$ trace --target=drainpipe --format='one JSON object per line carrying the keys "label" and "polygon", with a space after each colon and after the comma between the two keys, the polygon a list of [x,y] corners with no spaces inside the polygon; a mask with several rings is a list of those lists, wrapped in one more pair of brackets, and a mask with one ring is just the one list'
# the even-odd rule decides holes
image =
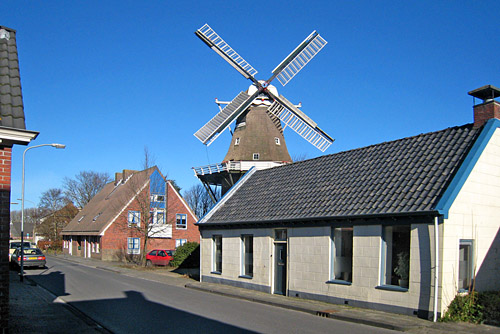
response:
{"label": "drainpipe", "polygon": [[438,290],[439,276],[439,235],[438,230],[439,218],[437,215],[434,219],[434,223],[435,245],[435,278],[434,305],[434,311],[433,322],[437,322],[438,310],[438,294],[439,288]]}

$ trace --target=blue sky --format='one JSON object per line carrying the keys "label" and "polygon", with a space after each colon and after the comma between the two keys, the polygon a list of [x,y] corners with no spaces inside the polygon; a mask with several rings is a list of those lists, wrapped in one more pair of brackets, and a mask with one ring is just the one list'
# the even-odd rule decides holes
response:
{"label": "blue sky", "polygon": [[[219,111],[213,99],[230,100],[251,84],[193,35],[195,30],[207,23],[258,71],[257,79],[268,79],[273,68],[315,29],[330,43],[285,87],[273,82],[281,93],[294,103],[302,102],[302,110],[337,141],[324,153],[329,154],[472,122],[472,99],[466,92],[487,84],[500,85],[500,45],[499,2],[475,1],[270,1],[263,3],[232,1],[207,1],[202,4],[194,1],[20,1],[5,3],[0,14],[0,25],[16,29],[27,129],[41,132],[31,145],[58,142],[68,145],[64,151],[46,147],[28,151],[26,163],[26,207],[38,203],[41,193],[49,188],[61,187],[64,177],[73,177],[82,170],[92,170],[111,174],[126,169],[140,169],[145,145],[156,158],[157,166],[185,190],[198,183],[190,167],[221,162],[230,142],[230,132],[224,132],[208,149],[192,135]],[[305,155],[312,158],[323,154],[288,128],[285,136],[291,156]],[[20,199],[22,155],[25,147],[15,146],[13,151],[12,200]]]}

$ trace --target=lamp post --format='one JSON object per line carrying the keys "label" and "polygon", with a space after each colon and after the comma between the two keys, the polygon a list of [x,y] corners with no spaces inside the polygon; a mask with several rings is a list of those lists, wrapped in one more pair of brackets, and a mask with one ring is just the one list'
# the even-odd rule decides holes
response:
{"label": "lamp post", "polygon": [[35,148],[46,146],[51,146],[60,149],[64,149],[66,146],[62,144],[52,143],[54,144],[46,144],[36,145],[28,148],[24,150],[23,154],[22,175],[22,188],[21,207],[22,205],[21,212],[22,216],[21,223],[21,245],[20,254],[21,258],[20,273],[20,281],[23,282],[24,276],[24,208],[25,176],[25,156],[28,150]]}

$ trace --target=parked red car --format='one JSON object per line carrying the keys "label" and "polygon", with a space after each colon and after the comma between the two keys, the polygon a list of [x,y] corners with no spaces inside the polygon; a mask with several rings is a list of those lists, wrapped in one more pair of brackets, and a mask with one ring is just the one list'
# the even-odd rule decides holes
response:
{"label": "parked red car", "polygon": [[147,266],[158,265],[164,266],[168,265],[171,260],[173,259],[173,255],[174,251],[173,250],[155,249],[157,250],[153,250],[146,255],[146,264]]}

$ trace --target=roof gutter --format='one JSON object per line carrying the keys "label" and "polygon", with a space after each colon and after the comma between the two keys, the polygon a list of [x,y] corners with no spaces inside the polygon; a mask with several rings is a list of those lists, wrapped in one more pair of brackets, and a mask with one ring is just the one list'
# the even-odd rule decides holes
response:
{"label": "roof gutter", "polygon": [[196,224],[201,228],[205,227],[226,226],[251,225],[265,225],[282,224],[291,223],[289,224],[306,223],[324,221],[337,221],[350,222],[358,220],[361,221],[372,220],[393,219],[409,217],[421,217],[425,216],[430,217],[436,217],[440,215],[439,211],[433,210],[427,211],[409,212],[395,213],[373,214],[367,214],[343,216],[333,216],[311,217],[292,218],[272,219],[267,220],[239,221],[200,222]]}

